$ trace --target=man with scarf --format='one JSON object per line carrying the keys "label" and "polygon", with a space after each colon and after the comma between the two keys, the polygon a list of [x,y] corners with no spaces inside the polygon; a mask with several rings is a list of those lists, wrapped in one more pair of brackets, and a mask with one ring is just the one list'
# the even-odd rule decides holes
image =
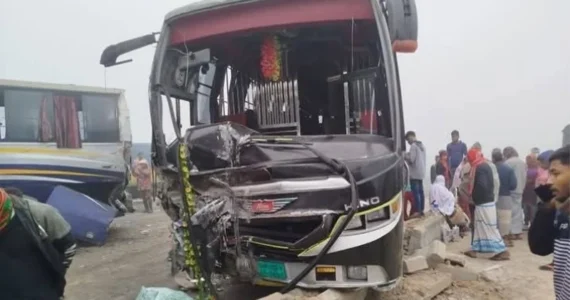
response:
{"label": "man with scarf", "polygon": [[510,259],[510,254],[507,250],[504,242],[497,227],[497,215],[495,203],[493,170],[490,165],[483,156],[479,149],[473,148],[469,150],[467,157],[470,165],[469,175],[471,182],[469,189],[471,199],[475,206],[473,221],[473,231],[471,249],[464,254],[470,257],[476,258],[478,253],[494,253],[490,260],[506,260]]}
{"label": "man with scarf", "polygon": [[530,226],[528,237],[528,241],[530,249],[533,254],[544,256],[553,254],[554,287],[556,299],[561,300],[570,299],[570,226],[569,222],[570,206],[570,144],[551,153],[549,160],[549,177],[547,185],[538,186],[535,190],[542,201],[544,205],[540,205],[533,221]]}
{"label": "man with scarf", "polygon": [[76,245],[71,233],[70,226],[53,207],[30,199],[22,195],[20,191],[11,188],[9,195],[4,189],[0,189],[0,270],[0,299],[55,300],[63,298],[66,283],[65,274],[72,261],[75,251]]}

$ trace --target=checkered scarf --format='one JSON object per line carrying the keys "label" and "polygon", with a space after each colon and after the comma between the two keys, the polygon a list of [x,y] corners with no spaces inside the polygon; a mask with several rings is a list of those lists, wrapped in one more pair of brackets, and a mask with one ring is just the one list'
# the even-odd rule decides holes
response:
{"label": "checkered scarf", "polygon": [[0,231],[2,231],[7,225],[10,221],[13,215],[13,205],[12,200],[8,194],[2,189],[0,189]]}

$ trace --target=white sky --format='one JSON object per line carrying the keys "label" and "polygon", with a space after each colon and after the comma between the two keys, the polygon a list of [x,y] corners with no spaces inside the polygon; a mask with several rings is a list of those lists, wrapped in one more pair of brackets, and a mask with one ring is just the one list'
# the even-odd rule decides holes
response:
{"label": "white sky", "polygon": [[[542,149],[560,147],[562,127],[570,122],[570,20],[568,16],[570,1],[566,0],[500,0],[461,1],[455,0],[418,0],[420,38],[417,54],[399,56],[406,125],[406,130],[415,130],[426,146],[431,157],[449,141],[450,130],[458,129],[468,145],[480,140],[486,154],[494,147],[515,146],[523,155],[534,145]],[[99,63],[101,51],[108,45],[140,35],[159,30],[165,13],[189,2],[180,0],[123,0],[119,1],[55,0],[3,0],[0,6],[0,78],[104,86],[104,69]],[[147,84],[154,47],[149,47],[124,57],[134,59],[133,63],[107,69],[107,86],[126,89],[130,108],[134,142],[150,142],[150,123],[148,109]]]}

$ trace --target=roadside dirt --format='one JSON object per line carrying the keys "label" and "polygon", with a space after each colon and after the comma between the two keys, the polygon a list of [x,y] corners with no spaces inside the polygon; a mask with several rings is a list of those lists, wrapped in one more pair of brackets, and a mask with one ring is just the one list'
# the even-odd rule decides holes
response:
{"label": "roadside dirt", "polygon": [[[473,259],[468,257],[466,267],[479,271],[500,267],[500,272],[495,272],[493,281],[472,281],[455,283],[455,285],[437,299],[459,300],[482,299],[489,299],[493,300],[506,299],[528,300],[535,299],[554,299],[553,281],[552,272],[539,270],[540,266],[548,263],[552,260],[552,256],[544,257],[533,255],[529,250],[525,233],[525,239],[520,241],[515,241],[515,246],[509,249],[511,256],[511,260],[502,262],[498,262],[492,261],[484,257]],[[460,242],[451,243],[447,245],[448,252],[459,253],[469,249],[470,241],[470,236],[463,238]]]}
{"label": "roadside dirt", "polygon": [[[66,300],[134,300],[142,286],[176,288],[173,278],[169,276],[169,265],[167,261],[167,255],[170,245],[168,226],[170,221],[162,211],[157,210],[152,214],[141,213],[140,207],[137,212],[115,220],[111,228],[108,242],[103,247],[86,247],[80,248],[67,276],[68,283],[66,293]],[[480,281],[458,282],[436,298],[440,300],[473,300],[477,299],[494,300],[554,299],[552,283],[552,272],[540,271],[538,267],[549,262],[552,258],[534,256],[529,252],[526,241],[517,241],[514,248],[510,248],[512,257],[511,261],[497,263],[484,258],[473,259],[467,258],[467,267],[477,271],[501,265],[503,270],[495,281]],[[246,284],[239,286],[232,286],[225,291],[223,299],[246,300],[259,298],[272,293],[274,289],[253,288]],[[466,237],[462,241],[448,244],[447,251],[458,253],[468,249],[470,238]]]}

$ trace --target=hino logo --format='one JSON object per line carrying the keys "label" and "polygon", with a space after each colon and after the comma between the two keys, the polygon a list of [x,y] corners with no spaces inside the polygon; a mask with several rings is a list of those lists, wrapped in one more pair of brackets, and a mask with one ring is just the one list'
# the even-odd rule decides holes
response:
{"label": "hino logo", "polygon": [[[362,199],[359,199],[359,203],[358,207],[361,208],[376,206],[380,204],[381,203],[381,199],[377,196],[374,196],[374,197]],[[349,210],[351,207],[351,205],[347,204],[345,204],[345,210]]]}

